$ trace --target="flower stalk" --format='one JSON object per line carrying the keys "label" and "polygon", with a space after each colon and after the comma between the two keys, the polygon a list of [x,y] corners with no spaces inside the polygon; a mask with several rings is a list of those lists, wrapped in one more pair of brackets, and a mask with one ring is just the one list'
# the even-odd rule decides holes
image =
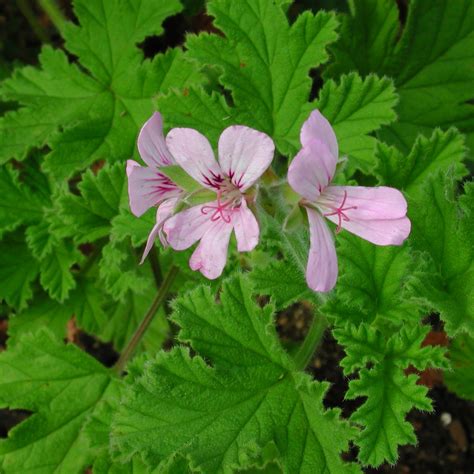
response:
{"label": "flower stalk", "polygon": [[304,370],[310,362],[315,352],[321,341],[326,329],[327,329],[328,325],[327,319],[319,312],[315,312],[310,328],[302,344],[296,353],[293,358],[297,369],[300,370]]}
{"label": "flower stalk", "polygon": [[59,6],[55,0],[38,0],[38,2],[41,7],[48,16],[58,31],[62,34],[63,29],[64,25],[67,21],[66,17]]}
{"label": "flower stalk", "polygon": [[155,298],[140,324],[125,348],[114,367],[114,371],[121,375],[127,363],[134,353],[151,323],[159,307],[165,302],[172,284],[174,281],[179,271],[178,267],[172,266],[164,279],[162,284]]}

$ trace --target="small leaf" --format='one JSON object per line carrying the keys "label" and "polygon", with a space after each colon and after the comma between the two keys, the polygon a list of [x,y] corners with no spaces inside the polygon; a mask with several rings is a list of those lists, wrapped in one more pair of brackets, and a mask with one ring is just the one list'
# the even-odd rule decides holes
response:
{"label": "small leaf", "polygon": [[31,224],[39,221],[42,217],[43,213],[42,207],[48,204],[41,196],[31,190],[27,184],[20,182],[18,171],[9,166],[2,166],[0,169],[0,193],[1,197],[0,204],[0,239],[3,232],[12,231],[23,224]]}
{"label": "small leaf", "polygon": [[449,389],[454,392],[459,396],[466,399],[474,401],[474,338],[465,334],[461,334],[451,341],[449,348],[449,355],[453,370],[444,372],[444,379]]}
{"label": "small leaf", "polygon": [[463,161],[466,155],[463,136],[454,129],[450,129],[446,132],[436,129],[430,138],[419,136],[410,152],[406,157],[394,147],[390,147],[380,142],[377,143],[376,153],[377,163],[374,171],[379,179],[379,183],[403,190],[413,197],[421,191],[427,179],[433,175],[449,172],[456,179],[460,179],[468,173]]}
{"label": "small leaf", "polygon": [[42,286],[46,290],[52,298],[62,302],[67,298],[71,290],[77,285],[71,270],[72,266],[80,261],[82,257],[80,253],[72,244],[64,242],[59,242],[52,250],[39,264],[40,268],[40,281]]}
{"label": "small leaf", "polygon": [[84,173],[78,187],[81,192],[81,197],[70,193],[60,196],[59,201],[60,213],[63,220],[70,228],[70,234],[79,243],[92,242],[108,235],[110,231],[111,221],[118,213],[125,185],[125,168],[122,163],[105,166],[95,176],[90,169]]}
{"label": "small leaf", "polygon": [[[392,464],[396,462],[398,455],[398,446],[406,444],[416,444],[416,438],[412,424],[405,419],[408,412],[414,408],[425,411],[432,411],[432,404],[427,396],[428,388],[417,384],[418,376],[413,374],[407,376],[404,371],[410,365],[422,370],[429,366],[447,368],[447,361],[444,357],[445,348],[430,346],[420,347],[429,329],[416,324],[406,325],[402,330],[387,338],[381,333],[366,325],[356,326],[349,324],[342,328],[338,328],[333,332],[336,338],[344,347],[347,356],[341,361],[346,376],[356,371],[360,377],[350,381],[346,399],[355,399],[359,397],[366,397],[364,403],[351,415],[350,420],[363,428],[356,442],[360,449],[358,457],[362,464],[376,467],[387,461]],[[370,361],[372,368],[365,367]]]}
{"label": "small leaf", "polygon": [[0,299],[4,300],[11,306],[20,311],[27,307],[27,300],[31,298],[32,294],[31,284],[36,278],[39,272],[39,268],[38,264],[31,254],[21,235],[17,233],[9,234],[0,242],[0,253],[1,257],[0,266]]}

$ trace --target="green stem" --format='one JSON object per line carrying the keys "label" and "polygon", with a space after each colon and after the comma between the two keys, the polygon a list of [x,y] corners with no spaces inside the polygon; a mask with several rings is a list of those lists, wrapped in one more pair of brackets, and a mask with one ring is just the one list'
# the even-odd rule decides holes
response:
{"label": "green stem", "polygon": [[163,277],[159,261],[158,255],[158,251],[156,250],[156,246],[153,246],[149,254],[150,264],[157,288],[160,288],[163,281]]}
{"label": "green stem", "polygon": [[67,19],[55,0],[38,0],[38,3],[48,16],[58,31],[62,34],[64,25],[67,21]]}
{"label": "green stem", "polygon": [[310,362],[321,340],[328,325],[328,323],[325,317],[319,313],[315,312],[310,328],[302,344],[296,353],[293,358],[296,366],[298,370],[304,370]]}
{"label": "green stem", "polygon": [[30,25],[33,31],[38,38],[44,43],[50,43],[50,38],[46,30],[42,26],[38,20],[35,13],[32,8],[28,0],[17,0],[17,5],[19,9]]}
{"label": "green stem", "polygon": [[172,266],[165,278],[156,296],[142,321],[125,348],[114,367],[114,369],[119,375],[123,372],[126,365],[129,360],[133,355],[137,347],[141,341],[146,331],[150,325],[160,305],[164,303],[167,297],[172,284],[179,271],[178,267]]}

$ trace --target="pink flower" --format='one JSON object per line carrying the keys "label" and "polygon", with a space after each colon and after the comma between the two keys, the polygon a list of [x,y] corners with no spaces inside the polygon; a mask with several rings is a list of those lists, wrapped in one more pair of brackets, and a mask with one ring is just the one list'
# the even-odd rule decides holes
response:
{"label": "pink flower", "polygon": [[159,171],[161,167],[175,164],[175,160],[167,148],[163,132],[162,119],[160,113],[154,113],[141,129],[138,139],[138,147],[140,155],[147,166],[142,166],[134,160],[127,160],[127,167],[129,202],[132,213],[138,218],[151,207],[158,206],[156,217],[157,222],[150,233],[142,259],[141,264],[151,249],[157,235],[165,246],[166,244],[162,230],[164,221],[173,214],[174,207],[182,194],[182,190],[166,176]]}
{"label": "pink flower", "polygon": [[193,129],[181,128],[172,129],[166,137],[166,144],[178,164],[192,177],[203,186],[216,193],[218,199],[186,209],[166,220],[163,228],[170,246],[176,250],[185,250],[200,241],[190,259],[190,267],[194,270],[198,270],[209,279],[214,279],[220,276],[226,263],[228,245],[232,231],[235,232],[238,252],[251,251],[258,244],[259,228],[256,218],[248,207],[246,198],[250,199],[246,192],[266,170],[272,161],[274,150],[274,145],[271,139],[265,134],[244,126],[231,126],[224,130],[219,139],[218,148],[219,161],[215,160],[211,146],[205,137]]}
{"label": "pink flower", "polygon": [[315,291],[328,292],[335,286],[338,272],[337,258],[333,236],[323,217],[337,224],[336,234],[343,228],[377,245],[401,245],[410,233],[411,223],[406,216],[407,204],[403,194],[394,188],[386,187],[336,186],[330,185],[335,173],[338,156],[338,146],[335,134],[330,124],[316,109],[302,126],[300,137],[302,148],[290,164],[288,175],[289,185],[304,198],[300,202],[307,210],[310,232],[310,248],[306,273],[306,277],[309,287]]}

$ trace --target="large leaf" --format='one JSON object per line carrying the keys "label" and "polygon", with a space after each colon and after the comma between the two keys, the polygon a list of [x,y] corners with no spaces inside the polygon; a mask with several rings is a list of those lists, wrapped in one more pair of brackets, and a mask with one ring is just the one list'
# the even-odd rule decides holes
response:
{"label": "large leaf", "polygon": [[6,474],[22,472],[77,474],[83,473],[93,458],[93,452],[90,448],[84,432],[85,424],[99,402],[114,392],[112,379],[108,371],[95,360],[72,345],[64,346],[63,342],[57,342],[49,333],[42,331],[35,335],[25,336],[18,341],[15,346],[0,355],[0,403],[2,407],[31,410],[33,414],[25,421],[11,430],[8,438],[0,441],[0,468]]}
{"label": "large leaf", "polygon": [[396,246],[384,247],[376,246],[348,232],[338,235],[337,239],[339,244],[337,249],[340,272],[335,292],[324,307],[323,311],[344,321],[373,323],[383,325],[391,324],[396,327],[401,325],[403,321],[409,320],[417,321],[424,307],[415,298],[415,294],[409,285],[416,268],[416,263],[407,245],[400,247]]}
{"label": "large leaf", "polygon": [[474,203],[474,185],[470,183],[465,184],[465,193],[456,202],[455,197],[456,183],[449,174],[431,176],[425,184],[417,197],[409,202],[409,213],[412,223],[412,246],[428,257],[428,264],[423,273],[415,284],[420,298],[426,302],[440,314],[445,323],[445,329],[450,336],[454,336],[459,330],[474,334],[474,274],[474,221],[473,217]]}
{"label": "large leaf", "polygon": [[452,1],[448,0],[414,0],[409,3],[408,17],[401,36],[399,36],[399,17],[395,3],[390,0],[351,0],[351,13],[343,21],[341,38],[333,50],[337,63],[329,70],[329,74],[335,76],[355,70],[364,75],[374,72],[394,77],[400,99],[398,110],[399,121],[383,130],[382,137],[407,152],[419,133],[430,135],[434,127],[448,128],[453,125],[469,135],[468,145],[473,146],[474,108],[468,101],[474,97],[474,70],[472,66],[474,59],[474,3],[469,0]]}
{"label": "large leaf", "polygon": [[[148,465],[164,467],[176,454],[188,457],[192,471],[199,469],[207,473],[229,473],[249,466],[262,457],[262,449],[275,444],[284,472],[321,473],[359,472],[356,467],[342,462],[340,452],[346,449],[351,430],[346,424],[340,421],[336,410],[324,410],[322,403],[327,384],[311,381],[308,376],[298,371],[280,345],[272,325],[272,306],[261,308],[254,302],[250,285],[243,277],[225,282],[219,305],[208,288],[201,287],[176,301],[174,320],[182,327],[179,337],[182,342],[189,342],[198,355],[191,357],[187,349],[179,346],[168,353],[163,352],[146,364],[142,375],[134,375],[114,422],[113,444],[119,447],[123,459],[129,459],[136,452],[141,453]],[[213,366],[208,366],[202,357],[212,362]]]}
{"label": "large leaf", "polygon": [[370,75],[363,80],[356,74],[342,76],[339,83],[330,80],[325,83],[319,94],[319,98],[312,107],[319,109],[329,121],[334,129],[337,137],[341,156],[349,157],[348,163],[349,173],[357,168],[366,172],[374,165],[374,152],[376,139],[368,135],[384,125],[389,124],[395,119],[396,115],[393,109],[397,102],[397,98],[392,81],[386,78],[379,78],[374,75]]}
{"label": "large leaf", "polygon": [[[190,56],[204,65],[218,66],[221,84],[231,92],[235,107],[229,109],[219,101],[218,96],[207,97],[200,92],[187,91],[188,96],[180,99],[180,94],[176,94],[178,110],[182,110],[179,121],[190,123],[189,115],[202,122],[197,128],[207,134],[207,126],[223,128],[234,123],[244,124],[265,132],[274,138],[277,146],[282,153],[294,152],[294,138],[298,136],[300,126],[308,114],[308,103],[312,83],[309,72],[327,59],[326,46],[336,39],[335,29],[337,25],[334,14],[323,12],[314,15],[309,12],[301,13],[291,27],[281,7],[274,2],[263,0],[244,0],[237,2],[230,0],[213,0],[208,2],[208,11],[215,18],[214,23],[225,35],[203,34],[188,37],[186,44]],[[171,123],[177,125],[176,111]]]}
{"label": "large leaf", "polygon": [[30,148],[49,144],[53,150],[46,158],[45,169],[60,180],[67,177],[98,159],[118,160],[127,158],[134,153],[137,130],[152,112],[152,96],[171,87],[182,87],[197,80],[193,66],[184,60],[182,51],[172,50],[151,60],[144,60],[142,51],[136,45],[147,36],[161,33],[163,19],[181,10],[178,0],[91,0],[76,0],[73,6],[80,25],[67,23],[62,30],[68,51],[78,57],[80,65],[71,64],[63,51],[45,47],[40,56],[41,69],[27,67],[18,70],[0,86],[0,96],[7,100],[18,101],[22,107],[0,119],[0,159],[4,161],[11,158],[23,159]]}

